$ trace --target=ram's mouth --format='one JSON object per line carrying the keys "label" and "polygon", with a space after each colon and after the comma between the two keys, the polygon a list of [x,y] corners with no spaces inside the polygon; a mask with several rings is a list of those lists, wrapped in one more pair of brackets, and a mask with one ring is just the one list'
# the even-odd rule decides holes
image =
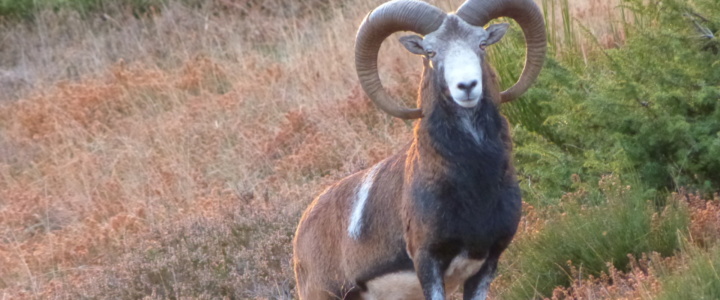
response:
{"label": "ram's mouth", "polygon": [[453,99],[455,103],[464,108],[472,108],[476,107],[479,103],[479,98],[466,98],[462,99]]}
{"label": "ram's mouth", "polygon": [[466,97],[468,98],[460,99],[459,98],[459,102],[470,102],[478,100],[480,98],[476,98]]}

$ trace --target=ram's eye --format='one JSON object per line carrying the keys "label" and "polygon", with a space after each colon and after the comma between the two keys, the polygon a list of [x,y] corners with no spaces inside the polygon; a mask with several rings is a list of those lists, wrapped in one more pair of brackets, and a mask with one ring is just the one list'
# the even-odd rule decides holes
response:
{"label": "ram's eye", "polygon": [[480,43],[479,48],[483,50],[485,50],[486,46],[487,48],[487,43],[488,42],[484,41]]}
{"label": "ram's eye", "polygon": [[433,58],[436,54],[436,52],[434,51],[428,51],[427,50],[426,55],[429,58]]}

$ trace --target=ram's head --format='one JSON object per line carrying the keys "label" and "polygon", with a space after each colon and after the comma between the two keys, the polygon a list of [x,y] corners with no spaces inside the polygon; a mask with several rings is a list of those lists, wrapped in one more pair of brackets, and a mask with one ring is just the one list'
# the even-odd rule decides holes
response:
{"label": "ram's head", "polygon": [[451,100],[461,107],[472,108],[480,104],[488,83],[493,75],[486,61],[486,47],[500,40],[507,30],[508,24],[498,24],[483,28],[490,20],[504,16],[512,18],[520,24],[525,36],[527,48],[525,67],[518,82],[499,96],[498,102],[507,102],[516,99],[526,91],[538,76],[543,64],[546,50],[546,40],[543,16],[531,0],[469,0],[453,14],[448,14],[433,6],[423,2],[412,0],[390,1],[379,7],[368,15],[361,26],[356,39],[356,68],[364,90],[380,109],[395,117],[406,119],[422,118],[422,110],[397,106],[380,82],[377,65],[377,57],[381,43],[392,33],[400,31],[410,31],[420,34],[402,37],[400,41],[410,52],[424,56],[426,71],[433,75],[434,87],[440,90],[447,100]]}

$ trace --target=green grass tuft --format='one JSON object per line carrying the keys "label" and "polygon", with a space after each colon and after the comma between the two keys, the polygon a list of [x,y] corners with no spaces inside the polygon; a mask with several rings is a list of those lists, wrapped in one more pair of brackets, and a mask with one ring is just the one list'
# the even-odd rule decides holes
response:
{"label": "green grass tuft", "polygon": [[[623,185],[616,177],[608,176],[603,178],[599,184],[602,192],[598,195],[581,192],[566,195],[560,202],[556,212],[552,213],[544,227],[535,235],[516,240],[505,259],[510,263],[502,273],[509,277],[509,287],[502,295],[502,299],[528,299],[540,296],[548,297],[556,286],[567,286],[570,282],[570,272],[568,261],[580,268],[587,274],[598,275],[603,271],[607,272],[606,262],[612,262],[615,267],[621,270],[626,269],[629,262],[628,253],[638,257],[643,253],[655,251],[664,256],[672,255],[679,248],[677,234],[686,230],[689,221],[686,210],[677,203],[669,203],[659,212],[653,202],[649,201],[642,188],[633,188]],[[582,203],[600,202],[596,205],[587,205]],[[588,199],[597,196],[601,199]]]}
{"label": "green grass tuft", "polygon": [[683,250],[686,261],[686,267],[674,270],[663,270],[660,277],[663,287],[663,292],[659,295],[658,300],[691,299],[720,299],[720,247],[716,246],[708,251],[699,248],[692,245],[687,245]]}

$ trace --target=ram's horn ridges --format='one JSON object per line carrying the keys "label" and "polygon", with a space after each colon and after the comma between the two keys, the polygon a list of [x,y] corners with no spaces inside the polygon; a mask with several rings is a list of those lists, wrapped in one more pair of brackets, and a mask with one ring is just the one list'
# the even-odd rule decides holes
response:
{"label": "ram's horn ridges", "polygon": [[468,0],[457,10],[456,14],[465,21],[476,26],[484,26],[491,20],[500,17],[509,17],[515,20],[521,27],[525,36],[526,46],[526,55],[525,66],[521,75],[517,82],[507,90],[501,93],[502,102],[508,102],[516,99],[526,92],[537,78],[543,66],[547,49],[547,40],[543,15],[537,5],[531,0]]}
{"label": "ram's horn ridges", "polygon": [[397,0],[383,4],[370,13],[364,20],[359,29],[356,39],[355,54],[356,70],[362,86],[365,92],[378,108],[395,117],[406,119],[416,119],[422,117],[421,109],[411,109],[400,106],[392,98],[382,84],[379,77],[377,64],[378,52],[383,41],[394,32],[403,31],[411,31],[423,35],[429,34],[440,27],[446,16],[445,12],[427,3],[413,0]]}

